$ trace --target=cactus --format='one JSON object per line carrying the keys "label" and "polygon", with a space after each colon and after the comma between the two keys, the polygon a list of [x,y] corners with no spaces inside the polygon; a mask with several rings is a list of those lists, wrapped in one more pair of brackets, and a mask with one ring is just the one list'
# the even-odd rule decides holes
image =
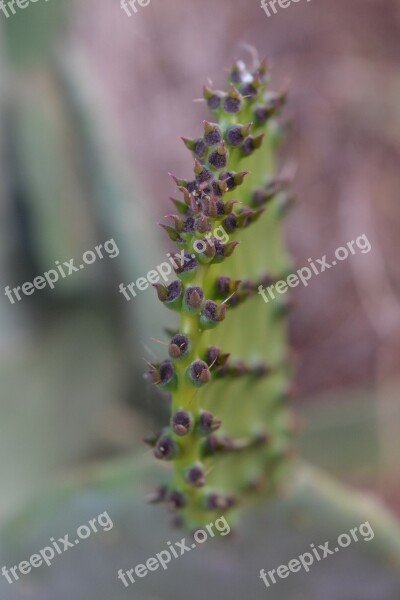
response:
{"label": "cactus", "polygon": [[290,462],[293,420],[286,408],[291,370],[288,358],[286,317],[288,304],[280,300],[266,305],[257,293],[261,286],[281,278],[291,266],[282,241],[281,222],[289,199],[287,183],[277,176],[277,153],[283,136],[278,117],[287,95],[274,93],[269,88],[269,72],[266,62],[259,63],[252,72],[240,61],[230,71],[227,91],[223,92],[204,86],[204,98],[212,116],[212,121],[204,121],[204,135],[195,139],[181,138],[194,157],[194,179],[186,180],[173,177],[181,196],[172,200],[179,214],[169,215],[170,225],[161,225],[179,249],[170,259],[179,278],[168,285],[154,284],[161,302],[180,315],[179,329],[170,332],[169,359],[151,366],[150,374],[154,384],[171,394],[171,417],[169,425],[155,437],[147,440],[158,459],[173,462],[174,477],[151,496],[151,501],[164,503],[175,513],[174,520],[192,530],[219,515],[228,513],[231,521],[236,519],[238,509],[258,496],[264,497],[275,491]]}

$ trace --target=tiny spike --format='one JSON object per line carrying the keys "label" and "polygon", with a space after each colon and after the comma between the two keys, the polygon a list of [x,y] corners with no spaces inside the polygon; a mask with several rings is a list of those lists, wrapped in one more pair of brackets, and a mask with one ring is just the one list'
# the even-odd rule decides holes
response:
{"label": "tiny spike", "polygon": [[154,450],[154,456],[161,460],[172,460],[178,453],[178,448],[176,444],[170,436],[169,434],[163,434],[159,439]]}
{"label": "tiny spike", "polygon": [[156,284],[152,284],[155,289],[157,290],[157,294],[160,301],[164,302],[167,299],[168,295],[168,291],[166,287],[166,286],[163,285],[158,283]]}
{"label": "tiny spike", "polygon": [[165,218],[168,218],[174,221],[175,229],[178,233],[182,233],[184,229],[185,221],[180,217],[176,215],[170,214],[171,215],[166,215]]}
{"label": "tiny spike", "polygon": [[159,223],[159,226],[165,230],[172,241],[178,241],[180,236],[179,235],[178,231],[172,227]]}
{"label": "tiny spike", "polygon": [[[210,231],[211,230],[211,226],[209,218],[204,214],[201,214],[199,218],[196,221],[196,230],[200,233],[206,233]],[[208,202],[211,203],[211,197]]]}
{"label": "tiny spike", "polygon": [[224,256],[226,257],[230,257],[234,251],[236,249],[235,248],[241,243],[237,240],[234,241],[229,243],[225,245],[224,250]]}
{"label": "tiny spike", "polygon": [[184,305],[188,312],[196,314],[200,311],[204,298],[204,293],[202,289],[198,285],[193,287],[187,287],[184,298]]}
{"label": "tiny spike", "polygon": [[209,155],[208,160],[209,164],[216,169],[222,169],[226,167],[227,163],[227,157],[228,153],[224,142],[221,142],[217,149]]}
{"label": "tiny spike", "polygon": [[166,306],[172,310],[179,310],[181,309],[183,290],[181,282],[179,280],[175,280],[170,284],[167,287],[162,284],[152,284],[157,291],[158,296],[160,301],[164,303]]}
{"label": "tiny spike", "polygon": [[218,323],[224,320],[227,307],[223,304],[219,305],[213,301],[209,300],[205,303],[204,308],[201,314],[200,323],[203,329],[208,329],[213,328],[218,325]]}
{"label": "tiny spike", "polygon": [[222,133],[220,128],[216,124],[208,122],[209,121],[204,121],[204,141],[207,146],[210,147],[214,146],[222,141]]}
{"label": "tiny spike", "polygon": [[249,171],[241,171],[243,172],[239,172],[234,175],[234,182],[235,186],[239,186],[243,183],[244,179],[249,173]]}
{"label": "tiny spike", "polygon": [[255,137],[253,136],[248,136],[244,142],[241,147],[242,155],[245,156],[250,156],[256,150],[261,147],[265,134],[264,133]]}
{"label": "tiny spike", "polygon": [[200,434],[205,436],[218,430],[223,422],[214,417],[210,412],[203,411],[200,417],[199,422],[198,429]]}
{"label": "tiny spike", "polygon": [[171,177],[178,187],[182,187],[187,188],[189,182],[186,180],[180,179],[176,176],[171,173],[169,173],[170,178]]}
{"label": "tiny spike", "polygon": [[234,126],[228,129],[226,136],[226,140],[229,145],[233,147],[236,147],[241,145],[249,134],[252,124],[245,126]]}
{"label": "tiny spike", "polygon": [[183,214],[187,214],[188,210],[188,205],[183,202],[174,198],[170,197],[171,202],[172,201],[179,213]]}
{"label": "tiny spike", "polygon": [[233,66],[230,73],[230,81],[235,84],[239,84],[243,81],[242,80],[244,69],[244,65],[241,61],[237,61]]}
{"label": "tiny spike", "polygon": [[224,110],[229,113],[237,113],[241,110],[243,99],[240,93],[234,85],[231,85],[229,89],[228,94],[224,101]]}
{"label": "tiny spike", "polygon": [[197,159],[202,159],[205,157],[207,150],[207,146],[202,138],[195,139],[191,139],[183,137],[181,138],[185,145],[193,154]]}
{"label": "tiny spike", "polygon": [[190,206],[191,198],[191,194],[186,187],[178,186],[178,190],[183,194],[185,204],[186,204],[189,209]]}
{"label": "tiny spike", "polygon": [[171,341],[169,345],[169,353],[172,358],[176,359],[185,357],[189,353],[191,349],[191,345],[190,341],[188,337],[178,333],[172,337]]}
{"label": "tiny spike", "polygon": [[256,68],[255,74],[258,75],[261,81],[266,82],[267,80],[267,76],[269,72],[269,68],[267,59],[265,57],[261,62],[257,69]]}
{"label": "tiny spike", "polygon": [[181,139],[184,143],[187,148],[191,151],[193,151],[196,145],[196,140],[194,139],[192,139],[181,136]]}
{"label": "tiny spike", "polygon": [[203,94],[206,101],[209,109],[213,111],[215,111],[219,109],[221,104],[222,98],[222,94],[218,92],[216,92],[210,88],[204,85],[203,90]]}

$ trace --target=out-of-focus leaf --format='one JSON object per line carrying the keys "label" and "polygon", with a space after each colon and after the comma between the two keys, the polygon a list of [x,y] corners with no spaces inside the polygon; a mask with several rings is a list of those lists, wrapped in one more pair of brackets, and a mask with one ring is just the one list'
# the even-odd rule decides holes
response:
{"label": "out-of-focus leaf", "polygon": [[54,46],[59,43],[65,29],[68,12],[73,4],[73,0],[36,0],[36,2],[30,2],[25,9],[21,9],[15,6],[15,15],[8,9],[9,17],[1,13],[1,22],[4,33],[6,52],[11,64],[17,67],[30,67],[42,61],[48,60],[54,50]]}
{"label": "out-of-focus leaf", "polygon": [[[143,498],[154,476],[152,462],[143,459],[129,461],[94,474],[82,475],[80,487],[71,485],[54,495],[50,501],[40,503],[13,523],[3,534],[2,564],[16,564],[44,547],[52,536],[61,537],[69,533],[72,540],[78,527],[106,510],[115,525],[109,532],[99,532],[57,558],[51,567],[42,567],[11,588],[1,582],[8,600],[23,600],[24,590],[29,589],[30,600],[101,600],[133,598],[137,600],[185,600],[189,594],[192,600],[202,600],[206,597],[233,600],[268,598],[277,600],[398,600],[400,592],[400,530],[396,521],[378,505],[346,490],[318,471],[298,464],[292,486],[286,495],[246,516],[236,538],[211,539],[170,563],[165,571],[160,568],[126,588],[117,577],[119,569],[127,570],[168,548],[167,541],[178,542],[185,534],[167,527],[167,514],[143,503]],[[259,577],[259,569],[274,569],[310,550],[310,544],[317,546],[329,540],[333,549],[338,536],[369,520],[376,536],[368,542],[363,539],[313,565],[308,573],[302,571],[278,582],[267,590]]]}

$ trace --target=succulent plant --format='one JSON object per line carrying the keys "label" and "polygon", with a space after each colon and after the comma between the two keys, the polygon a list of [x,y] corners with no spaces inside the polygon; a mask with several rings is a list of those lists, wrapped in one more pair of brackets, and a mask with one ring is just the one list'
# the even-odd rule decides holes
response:
{"label": "succulent plant", "polygon": [[268,66],[264,61],[251,71],[240,61],[230,71],[227,92],[204,86],[204,98],[212,116],[211,121],[204,121],[203,135],[192,139],[181,138],[194,157],[194,177],[187,180],[173,176],[181,197],[172,200],[179,214],[170,215],[171,224],[162,226],[179,248],[173,260],[177,279],[168,285],[155,284],[160,302],[180,315],[179,329],[170,332],[169,358],[151,369],[152,382],[171,394],[170,425],[148,442],[153,446],[155,457],[173,463],[174,476],[151,497],[153,502],[163,502],[178,515],[176,520],[193,529],[229,511],[231,520],[235,518],[237,509],[258,496],[264,496],[275,491],[290,462],[293,420],[286,408],[286,400],[289,394],[291,369],[288,356],[286,315],[288,304],[280,299],[266,305],[257,293],[259,287],[282,277],[291,268],[282,240],[281,223],[289,199],[287,183],[277,176],[277,153],[283,136],[278,117],[287,96],[270,91]]}

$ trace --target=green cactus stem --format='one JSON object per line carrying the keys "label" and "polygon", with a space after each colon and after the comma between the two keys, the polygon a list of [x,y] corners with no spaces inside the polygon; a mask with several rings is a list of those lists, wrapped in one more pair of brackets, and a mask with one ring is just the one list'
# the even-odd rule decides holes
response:
{"label": "green cactus stem", "polygon": [[153,496],[153,501],[165,502],[189,528],[193,529],[229,511],[229,518],[234,519],[237,510],[255,497],[273,493],[283,476],[290,461],[293,420],[285,408],[291,372],[288,359],[286,305],[279,301],[266,304],[257,293],[258,287],[280,278],[291,267],[282,238],[281,223],[288,197],[287,184],[277,177],[277,155],[283,131],[278,119],[286,95],[273,93],[269,87],[269,75],[266,63],[261,63],[252,73],[240,61],[231,69],[227,92],[204,87],[204,98],[212,115],[212,121],[204,121],[203,135],[193,139],[181,138],[194,157],[194,179],[184,180],[173,176],[182,198],[173,200],[179,214],[170,216],[171,224],[162,226],[178,247],[175,269],[178,279],[168,286],[155,285],[159,298],[166,307],[180,313],[179,329],[169,342],[169,359],[151,369],[153,382],[171,394],[171,422],[152,443],[156,457],[173,463],[174,477]]}

